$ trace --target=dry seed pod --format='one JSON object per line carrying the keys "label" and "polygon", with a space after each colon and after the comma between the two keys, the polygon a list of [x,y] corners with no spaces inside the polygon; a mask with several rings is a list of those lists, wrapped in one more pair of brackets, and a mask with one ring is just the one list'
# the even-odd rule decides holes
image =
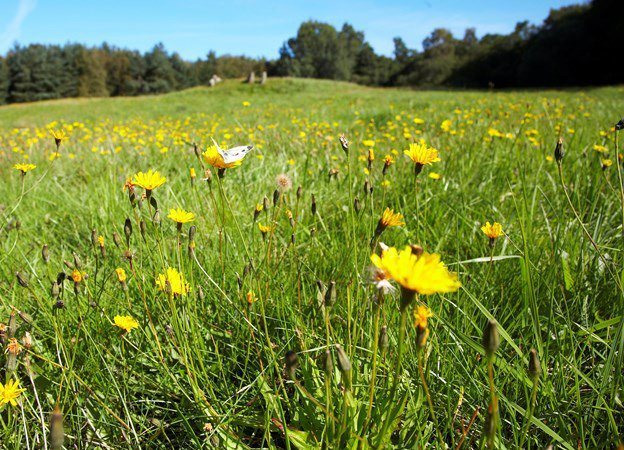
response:
{"label": "dry seed pod", "polygon": [[346,134],[341,134],[339,138],[340,143],[342,148],[346,155],[347,153],[348,155],[349,147],[349,143],[345,135]]}
{"label": "dry seed pod", "polygon": [[118,233],[117,232],[113,232],[113,241],[115,245],[119,248],[121,245],[121,239]]}
{"label": "dry seed pod", "polygon": [[29,288],[29,284],[28,277],[24,274],[20,272],[17,272],[16,275],[17,280],[19,285],[25,288]]}
{"label": "dry seed pod", "polygon": [[327,307],[332,307],[336,302],[337,295],[336,292],[336,285],[335,281],[331,281],[327,290],[324,297],[324,302]]}
{"label": "dry seed pod", "polygon": [[302,186],[299,186],[297,189],[296,193],[296,197],[298,200],[301,199],[303,190]]}
{"label": "dry seed pod", "polygon": [[91,241],[93,246],[96,247],[98,246],[98,236],[97,231],[96,229],[92,229],[91,236]]}
{"label": "dry seed pod", "polygon": [[147,230],[146,222],[144,220],[140,220],[139,226],[141,235],[145,242]]}
{"label": "dry seed pod", "polygon": [[352,370],[352,366],[350,360],[341,345],[337,344],[336,347],[338,366],[341,372],[348,373]]}
{"label": "dry seed pod", "polygon": [[132,224],[129,218],[125,218],[124,228],[124,232],[126,239],[126,244],[129,248],[130,242],[130,238],[132,234]]}
{"label": "dry seed pod", "polygon": [[49,248],[47,244],[44,244],[42,248],[42,258],[44,262],[44,263],[48,264],[50,259],[49,250]]}
{"label": "dry seed pod", "polygon": [[563,148],[563,139],[559,138],[556,145],[554,153],[555,160],[560,163],[562,160],[565,154],[565,152]]}
{"label": "dry seed pod", "polygon": [[323,355],[322,358],[322,366],[326,374],[331,374],[333,371],[333,360],[331,352],[328,348]]}

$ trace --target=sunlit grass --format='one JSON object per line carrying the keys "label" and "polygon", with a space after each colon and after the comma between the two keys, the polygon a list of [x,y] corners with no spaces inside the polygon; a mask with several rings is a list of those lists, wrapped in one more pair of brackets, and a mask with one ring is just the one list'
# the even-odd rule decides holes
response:
{"label": "sunlit grass", "polygon": [[[344,83],[304,80],[270,80],[264,87],[228,82],[213,89],[195,89],[157,97],[60,101],[0,108],[0,168],[3,179],[0,189],[0,304],[2,381],[20,380],[17,405],[0,405],[0,441],[2,448],[51,448],[58,440],[58,415],[50,416],[56,404],[63,413],[66,447],[259,448],[474,448],[487,445],[510,448],[615,448],[622,435],[623,328],[622,313],[622,181],[614,126],[623,107],[622,88],[569,92],[425,92],[369,89]],[[437,253],[461,286],[443,273],[422,270],[424,280],[405,285],[422,294],[407,301],[396,282],[371,269],[371,253],[381,251],[382,243],[401,249],[413,243],[415,254]],[[255,149],[221,177],[203,154],[214,138],[222,148],[252,143]],[[135,173],[157,170],[166,181],[153,184]],[[561,136],[565,153],[559,173],[554,147]],[[57,146],[49,130],[65,130],[69,137]],[[482,230],[487,221],[503,226],[497,237]],[[411,159],[403,151],[422,147],[427,146]],[[37,166],[25,172],[13,167],[23,163]]]}

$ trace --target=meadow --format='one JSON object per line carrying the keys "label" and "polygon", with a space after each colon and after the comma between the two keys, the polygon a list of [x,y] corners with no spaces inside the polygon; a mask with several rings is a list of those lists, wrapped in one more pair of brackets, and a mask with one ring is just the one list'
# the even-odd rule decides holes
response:
{"label": "meadow", "polygon": [[[66,100],[0,107],[0,449],[112,448],[280,448],[293,449],[350,448],[511,448],[616,449],[624,438],[624,290],[624,195],[616,126],[624,110],[623,87],[560,91],[418,91],[368,88],[331,81],[272,79],[265,85],[248,85],[235,81],[153,97]],[[225,168],[211,140],[223,147],[254,144],[239,166]]]}

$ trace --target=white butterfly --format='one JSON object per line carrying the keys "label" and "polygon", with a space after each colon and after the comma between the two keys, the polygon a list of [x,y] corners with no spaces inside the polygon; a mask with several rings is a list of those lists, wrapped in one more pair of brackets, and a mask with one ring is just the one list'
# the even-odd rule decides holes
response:
{"label": "white butterfly", "polygon": [[253,145],[238,146],[225,150],[221,149],[215,140],[212,137],[212,140],[218,152],[222,157],[225,164],[227,164],[238,161],[244,158],[246,154],[254,148]]}

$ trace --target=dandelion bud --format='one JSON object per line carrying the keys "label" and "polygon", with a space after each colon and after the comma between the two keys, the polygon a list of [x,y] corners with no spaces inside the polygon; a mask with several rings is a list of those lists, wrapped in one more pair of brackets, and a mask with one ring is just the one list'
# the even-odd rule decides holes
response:
{"label": "dandelion bud", "polygon": [[235,274],[236,276],[238,288],[239,290],[242,289],[243,285],[243,281],[237,271]]}
{"label": "dandelion bud", "polygon": [[225,168],[219,168],[217,171],[217,175],[219,179],[222,179],[224,177],[225,173]]}
{"label": "dandelion bud", "polygon": [[78,269],[80,269],[82,266],[80,257],[74,252],[73,254],[74,266]]}
{"label": "dandelion bud", "polygon": [[421,246],[412,244],[410,246],[412,254],[418,257],[419,257],[423,254],[424,250]]}
{"label": "dandelion bud", "polygon": [[28,313],[21,311],[18,312],[18,313],[20,317],[24,322],[28,324],[32,323],[33,319],[32,318]]}
{"label": "dandelion bud", "polygon": [[59,285],[63,285],[62,284],[65,279],[67,279],[67,274],[64,272],[59,272],[57,275],[57,282]]}
{"label": "dandelion bud", "polygon": [[317,300],[319,305],[321,305],[325,303],[325,297],[327,290],[325,286],[321,280],[317,280],[316,282],[317,288]]}
{"label": "dandelion bud", "polygon": [[424,326],[424,327],[420,325],[416,327],[416,345],[418,350],[420,350],[426,346],[427,339],[430,333],[428,327]]}
{"label": "dandelion bud", "polygon": [[212,181],[212,173],[210,169],[206,169],[204,173],[204,178],[206,182],[210,185]]}
{"label": "dandelion bud", "polygon": [[316,234],[316,227],[311,227],[310,230],[310,238],[314,239]]}
{"label": "dandelion bud", "polygon": [[28,289],[29,285],[28,279],[26,275],[20,272],[17,272],[16,275],[17,280],[20,286],[21,286]]}
{"label": "dandelion bud", "polygon": [[371,185],[369,179],[365,180],[364,187],[363,186],[364,191],[364,195],[367,196],[372,190]]}
{"label": "dandelion bud", "polygon": [[172,292],[172,287],[170,282],[168,279],[165,281],[164,292],[165,292],[167,296],[171,296],[173,291]]}
{"label": "dandelion bud", "polygon": [[339,138],[340,143],[342,148],[346,155],[347,154],[348,156],[349,147],[349,143],[345,135],[346,134],[341,134]]}
{"label": "dandelion bud", "polygon": [[324,297],[324,302],[327,308],[328,307],[332,307],[336,302],[336,296],[337,298],[336,289],[336,285],[335,281],[331,281],[327,290]]}
{"label": "dandelion bud", "polygon": [[113,232],[113,241],[115,245],[119,248],[121,245],[121,239],[118,233],[117,232]]}
{"label": "dandelion bud", "polygon": [[191,167],[189,172],[191,184],[192,188],[194,186],[196,177],[196,172],[194,168],[192,167]]}
{"label": "dandelion bud", "polygon": [[357,215],[361,210],[361,206],[360,201],[358,197],[355,197],[354,202],[354,209]]}
{"label": "dandelion bud", "polygon": [[291,236],[291,244],[294,245],[295,245],[296,241],[295,233],[292,233]]}
{"label": "dandelion bud", "polygon": [[128,197],[130,204],[132,208],[136,207],[137,203],[137,201],[136,192],[134,186],[130,185],[132,186],[128,186]]}
{"label": "dandelion bud", "polygon": [[93,246],[96,247],[98,246],[98,234],[96,229],[92,229],[91,236],[91,241]]}
{"label": "dandelion bud", "polygon": [[279,189],[275,189],[273,195],[273,205],[276,206],[278,205],[280,198],[281,194]]}
{"label": "dandelion bud", "polygon": [[497,322],[489,319],[483,334],[483,346],[488,357],[491,358],[494,354],[499,346],[500,342],[497,326]]}
{"label": "dandelion bud", "polygon": [[371,147],[368,151],[367,163],[367,167],[369,171],[372,169],[372,164],[375,158],[374,151]]}
{"label": "dandelion bud", "polygon": [[285,369],[286,377],[291,380],[296,380],[295,374],[296,370],[299,366],[297,354],[293,351],[288,351],[285,356]]}
{"label": "dandelion bud", "polygon": [[331,352],[328,348],[323,355],[322,354],[321,361],[322,367],[326,374],[331,374],[333,371],[333,360]]}
{"label": "dandelion bud", "polygon": [[[15,311],[11,311],[8,324],[8,336],[10,339],[14,337],[17,330],[17,323]],[[7,349],[8,351],[8,346]]]}
{"label": "dandelion bud", "polygon": [[263,202],[263,209],[268,211],[269,207],[270,207],[269,200],[266,195],[265,197],[264,195]]}
{"label": "dandelion bud", "polygon": [[56,299],[60,294],[60,287],[58,282],[56,281],[55,280],[52,284],[51,293],[52,298]]}
{"label": "dandelion bud", "polygon": [[32,338],[31,334],[27,331],[26,331],[22,339],[22,344],[24,348],[28,349],[32,348],[33,345]]}
{"label": "dandelion bud", "polygon": [[312,215],[316,215],[317,211],[317,206],[315,196],[313,193],[311,196],[311,209]]}
{"label": "dandelion bud", "polygon": [[384,352],[389,346],[389,340],[387,330],[387,326],[385,325],[381,327],[378,344],[380,349]]}
{"label": "dandelion bud", "polygon": [[124,232],[126,239],[126,244],[129,248],[130,242],[130,238],[132,234],[132,224],[129,218],[126,218],[124,225]]}
{"label": "dandelion bud", "polygon": [[329,179],[334,178],[338,175],[339,171],[338,169],[334,168],[333,168],[329,170],[328,175]]}
{"label": "dandelion bud", "polygon": [[158,225],[159,224],[161,223],[160,209],[156,209],[152,219],[154,224]]}
{"label": "dandelion bud", "polygon": [[293,228],[295,227],[295,223],[292,212],[289,209],[288,211],[287,209],[286,214],[289,220],[291,227]]}
{"label": "dandelion bud", "polygon": [[261,213],[264,208],[264,205],[261,203],[257,203],[254,209],[253,221],[255,222]]}
{"label": "dandelion bud", "polygon": [[296,195],[297,200],[301,199],[302,195],[302,190],[303,192],[302,186],[300,186],[297,188]]}
{"label": "dandelion bud", "polygon": [[561,162],[565,154],[563,147],[563,139],[559,138],[557,142],[556,147],[554,153],[555,160],[559,163]]}
{"label": "dandelion bud", "polygon": [[541,365],[537,353],[536,349],[531,349],[529,355],[529,364],[528,371],[529,375],[534,382],[541,376]]}
{"label": "dandelion bud", "polygon": [[42,248],[42,258],[45,264],[48,264],[50,259],[49,250],[49,248],[47,244],[44,244]]}
{"label": "dandelion bud", "polygon": [[624,118],[622,118],[614,127],[616,131],[622,131],[620,130],[624,129]]}
{"label": "dandelion bud", "polygon": [[53,450],[61,450],[63,447],[64,440],[63,417],[62,413],[58,404],[57,404],[54,409],[51,416],[50,425],[50,448]]}
{"label": "dandelion bud", "polygon": [[345,374],[350,374],[352,368],[350,360],[341,345],[337,344],[336,347],[337,358],[339,370]]}
{"label": "dandelion bud", "polygon": [[197,295],[199,300],[203,300],[205,299],[205,295],[202,287],[201,288],[201,285],[197,286]]}

